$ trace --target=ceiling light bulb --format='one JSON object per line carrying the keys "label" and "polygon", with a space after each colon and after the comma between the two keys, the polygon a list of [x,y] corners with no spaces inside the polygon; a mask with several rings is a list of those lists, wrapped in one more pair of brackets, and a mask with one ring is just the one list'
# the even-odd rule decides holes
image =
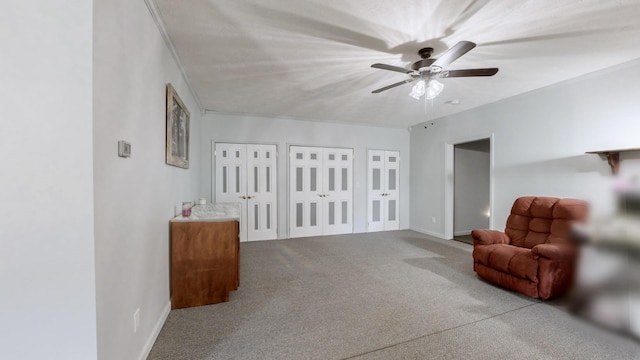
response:
{"label": "ceiling light bulb", "polygon": [[428,84],[428,88],[426,90],[426,98],[429,99],[433,99],[439,95],[442,91],[444,87],[444,85],[436,80],[432,79],[430,79]]}
{"label": "ceiling light bulb", "polygon": [[411,93],[409,95],[415,99],[418,100],[421,96],[425,94],[426,84],[424,80],[419,80],[414,86],[412,89]]}

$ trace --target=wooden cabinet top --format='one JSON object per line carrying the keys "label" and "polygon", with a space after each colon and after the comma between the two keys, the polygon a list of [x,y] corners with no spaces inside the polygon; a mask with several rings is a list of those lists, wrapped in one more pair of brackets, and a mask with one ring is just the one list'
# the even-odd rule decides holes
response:
{"label": "wooden cabinet top", "polygon": [[172,219],[171,222],[217,222],[239,220],[240,218],[240,203],[212,203],[214,204],[197,205],[192,208],[191,216],[187,217],[180,215]]}

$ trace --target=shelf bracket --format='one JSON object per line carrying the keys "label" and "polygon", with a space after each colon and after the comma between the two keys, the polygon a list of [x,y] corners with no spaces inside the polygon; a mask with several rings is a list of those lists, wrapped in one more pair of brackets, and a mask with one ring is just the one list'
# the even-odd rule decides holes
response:
{"label": "shelf bracket", "polygon": [[627,152],[640,151],[640,148],[630,148],[628,149],[607,150],[595,151],[588,151],[587,154],[596,154],[604,156],[607,160],[610,167],[613,175],[617,175],[619,170],[620,158],[620,152]]}
{"label": "shelf bracket", "polygon": [[619,170],[619,165],[620,159],[619,152],[615,152],[611,151],[613,152],[604,152],[603,154],[606,158],[611,169],[613,175],[617,175]]}

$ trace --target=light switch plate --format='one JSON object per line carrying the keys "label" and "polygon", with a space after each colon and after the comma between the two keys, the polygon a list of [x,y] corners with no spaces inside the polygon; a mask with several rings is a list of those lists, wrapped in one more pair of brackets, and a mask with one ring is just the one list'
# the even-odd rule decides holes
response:
{"label": "light switch plate", "polygon": [[131,144],[128,142],[124,141],[120,140],[122,141],[118,141],[118,156],[127,158],[132,156],[131,155]]}

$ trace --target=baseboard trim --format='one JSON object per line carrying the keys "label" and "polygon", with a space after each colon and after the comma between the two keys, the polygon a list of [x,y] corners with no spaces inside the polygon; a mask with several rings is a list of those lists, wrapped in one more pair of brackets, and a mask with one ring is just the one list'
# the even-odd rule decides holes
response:
{"label": "baseboard trim", "polygon": [[458,231],[454,232],[454,236],[459,236],[470,235],[472,231],[473,230],[465,230],[461,231]]}
{"label": "baseboard trim", "polygon": [[163,310],[160,317],[156,323],[150,336],[145,344],[144,348],[139,360],[143,360],[147,359],[156,340],[171,310],[171,301],[169,301]]}
{"label": "baseboard trim", "polygon": [[409,229],[423,234],[435,237],[441,239],[446,240],[444,234],[438,233],[424,229],[419,228],[411,226]]}

